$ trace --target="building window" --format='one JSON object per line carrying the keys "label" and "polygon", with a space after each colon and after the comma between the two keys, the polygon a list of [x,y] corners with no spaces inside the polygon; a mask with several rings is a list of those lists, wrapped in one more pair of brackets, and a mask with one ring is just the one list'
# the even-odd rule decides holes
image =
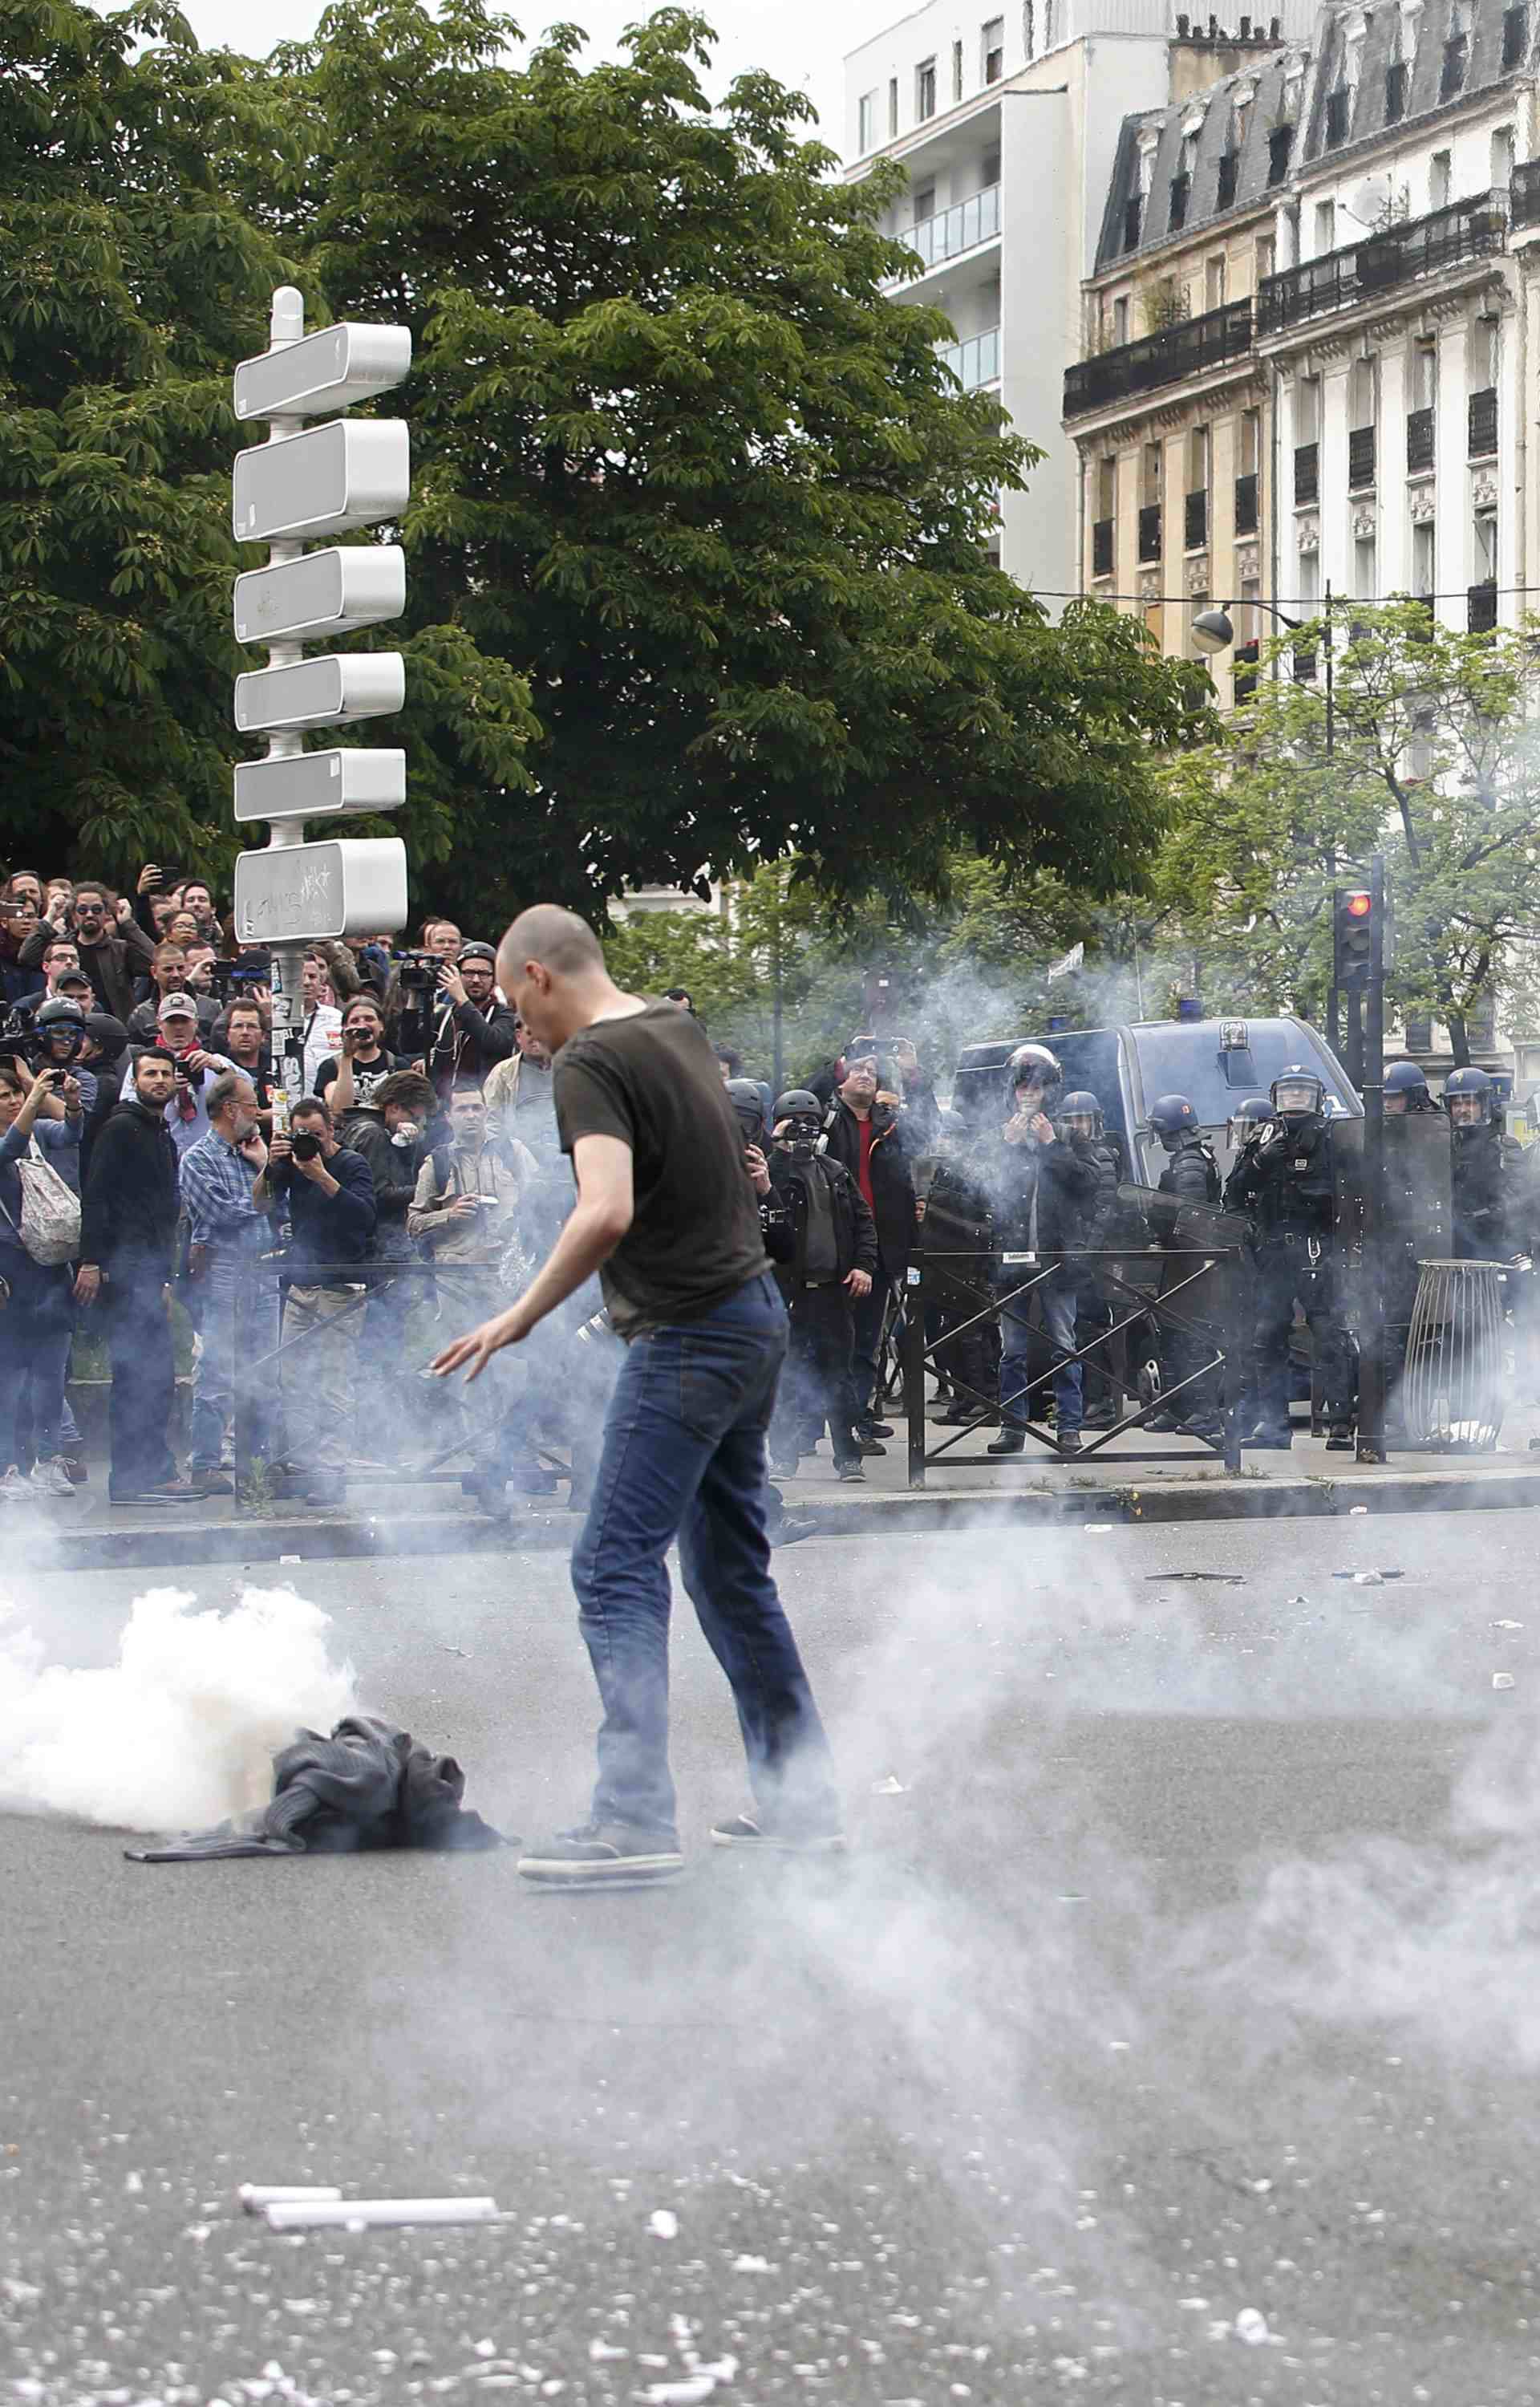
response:
{"label": "building window", "polygon": [[1412,591],[1417,599],[1430,599],[1436,591],[1435,578],[1435,524],[1432,520],[1416,522],[1412,528],[1411,556],[1412,567]]}
{"label": "building window", "polygon": [[1470,20],[1470,0],[1453,0],[1448,23],[1448,32],[1445,45],[1440,84],[1440,100],[1446,102],[1457,96],[1464,87],[1468,64]]}
{"label": "building window", "polygon": [[1351,90],[1346,82],[1328,93],[1325,111],[1324,144],[1327,149],[1338,147],[1347,140],[1349,129],[1352,97]]}
{"label": "building window", "polygon": [[875,144],[876,92],[869,92],[858,99],[858,119],[857,148],[859,155],[865,155],[872,150]]}
{"label": "building window", "polygon": [[1527,6],[1511,6],[1505,10],[1503,23],[1502,70],[1507,72],[1520,64],[1527,47]]}
{"label": "building window", "polygon": [[1258,284],[1274,274],[1276,260],[1276,239],[1272,234],[1257,236],[1255,247],[1255,277]]}
{"label": "building window", "polygon": [[1184,226],[1190,192],[1190,179],[1184,172],[1172,178],[1169,184],[1168,232],[1177,233]]}
{"label": "building window", "polygon": [[1376,434],[1378,409],[1378,361],[1372,357],[1353,362],[1349,379],[1349,491],[1355,491],[1373,488],[1376,480]]}
{"label": "building window", "polygon": [[1053,49],[1054,38],[1054,0],[1043,0],[1043,46],[1045,52]]}
{"label": "building window", "polygon": [[932,57],[921,63],[915,70],[915,111],[917,123],[926,121],[936,113],[937,102],[936,59]]}
{"label": "building window", "polygon": [[982,80],[986,86],[1002,78],[1004,66],[1004,18],[998,17],[987,21],[982,27],[981,38],[982,57]]}
{"label": "building window", "polygon": [[1239,152],[1232,149],[1221,154],[1218,164],[1218,176],[1216,206],[1220,211],[1230,207],[1235,202],[1238,177]]}
{"label": "building window", "polygon": [[1314,221],[1314,256],[1325,256],[1335,249],[1335,206],[1334,200],[1325,200],[1316,204]]}
{"label": "building window", "polygon": [[1106,520],[1116,519],[1117,459],[1115,453],[1102,456],[1097,464],[1098,518]]}
{"label": "building window", "polygon": [[964,54],[962,41],[954,41],[952,54],[952,100],[954,105],[962,101],[964,94]]}
{"label": "building window", "polygon": [[1112,337],[1114,345],[1121,346],[1129,341],[1129,301],[1127,295],[1118,295],[1112,303]]}
{"label": "building window", "polygon": [[1026,60],[1030,61],[1036,57],[1036,29],[1035,0],[1024,0],[1023,15],[1024,50]]}
{"label": "building window", "polygon": [[888,130],[890,138],[898,133],[898,80],[896,77],[889,79],[888,90]]}
{"label": "building window", "polygon": [[1205,291],[1205,303],[1207,310],[1214,310],[1223,306],[1226,297],[1226,261],[1223,254],[1209,256],[1206,265]]}
{"label": "building window", "polygon": [[1451,153],[1447,150],[1434,154],[1430,163],[1429,186],[1429,211],[1441,210],[1449,205],[1451,186]]}
{"label": "building window", "polygon": [[1406,62],[1398,60],[1392,63],[1386,70],[1385,121],[1388,126],[1400,122],[1406,115],[1408,71]]}
{"label": "building window", "polygon": [[1505,193],[1511,186],[1515,156],[1514,130],[1510,125],[1494,130],[1491,139],[1490,153],[1490,188]]}
{"label": "building window", "polygon": [[913,189],[913,212],[914,223],[918,226],[931,219],[935,213],[936,187],[933,181]]}
{"label": "building window", "polygon": [[1374,535],[1354,539],[1354,591],[1356,598],[1368,603],[1377,599],[1377,546]]}
{"label": "building window", "polygon": [[1437,346],[1434,338],[1418,339],[1413,349],[1411,384],[1413,408],[1418,409],[1432,409],[1435,406],[1437,391]]}
{"label": "building window", "polygon": [[1288,173],[1294,127],[1289,122],[1273,127],[1268,134],[1269,158],[1267,182],[1268,188],[1276,188],[1285,181]]}

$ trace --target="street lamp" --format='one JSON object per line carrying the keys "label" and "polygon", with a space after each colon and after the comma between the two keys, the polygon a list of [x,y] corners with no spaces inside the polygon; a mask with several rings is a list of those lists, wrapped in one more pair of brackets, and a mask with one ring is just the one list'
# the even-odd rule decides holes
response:
{"label": "street lamp", "polygon": [[[1206,610],[1194,619],[1191,632],[1198,649],[1211,656],[1230,648],[1235,642],[1235,630],[1229,612],[1234,604]],[[1332,633],[1333,595],[1329,581],[1325,589],[1322,612],[1325,628],[1325,748],[1328,757],[1335,755],[1335,686]],[[1289,616],[1277,605],[1259,599],[1247,605],[1267,611],[1288,630],[1298,631],[1306,622]]]}

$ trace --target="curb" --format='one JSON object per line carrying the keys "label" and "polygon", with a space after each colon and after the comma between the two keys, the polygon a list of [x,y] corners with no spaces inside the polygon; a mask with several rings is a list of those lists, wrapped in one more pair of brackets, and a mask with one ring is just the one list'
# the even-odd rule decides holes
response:
{"label": "curb", "polygon": [[[1218,1479],[1002,1495],[999,1490],[902,1491],[837,1502],[788,1497],[791,1511],[819,1537],[925,1534],[951,1530],[1074,1526],[1100,1520],[1130,1525],[1344,1517],[1358,1506],[1373,1514],[1519,1510],[1540,1506],[1540,1469],[1458,1474],[1443,1472],[1356,1472],[1343,1478]],[[534,1507],[502,1520],[471,1513],[206,1521],[159,1520],[154,1526],[71,1532],[53,1523],[49,1568],[72,1571],[273,1562],[291,1554],[306,1560],[558,1549],[569,1546],[579,1521],[567,1511]]]}

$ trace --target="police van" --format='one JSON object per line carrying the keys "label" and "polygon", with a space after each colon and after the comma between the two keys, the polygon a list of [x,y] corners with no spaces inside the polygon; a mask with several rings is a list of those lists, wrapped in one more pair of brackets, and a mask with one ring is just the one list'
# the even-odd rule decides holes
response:
{"label": "police van", "polygon": [[1363,1104],[1341,1064],[1319,1032],[1294,1017],[1163,1020],[1048,1033],[1035,1027],[1010,1037],[966,1046],[954,1074],[951,1104],[970,1133],[1007,1118],[1012,1106],[1006,1090],[1006,1066],[1018,1045],[1032,1042],[1049,1048],[1063,1065],[1065,1092],[1086,1089],[1097,1097],[1107,1130],[1121,1138],[1130,1177],[1153,1187],[1167,1158],[1149,1127],[1149,1107],[1163,1094],[1182,1093],[1192,1102],[1203,1131],[1212,1143],[1222,1176],[1231,1164],[1228,1121],[1245,1097],[1267,1094],[1274,1080],[1290,1065],[1302,1064],[1319,1074],[1326,1089],[1328,1112],[1362,1120]]}

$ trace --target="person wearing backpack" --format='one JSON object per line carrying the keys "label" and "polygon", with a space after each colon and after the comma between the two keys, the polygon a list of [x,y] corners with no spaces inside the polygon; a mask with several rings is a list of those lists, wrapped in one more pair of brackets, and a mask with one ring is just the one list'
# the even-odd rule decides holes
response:
{"label": "person wearing backpack", "polygon": [[[0,1503],[72,1497],[74,1489],[62,1460],[60,1435],[72,1324],[70,1256],[79,1246],[79,1206],[61,1171],[65,1155],[78,1154],[81,1119],[78,1090],[73,1118],[39,1117],[52,1089],[41,1075],[28,1083],[13,1058],[0,1059],[0,1279],[5,1285],[0,1332]],[[35,1459],[29,1479],[19,1462],[18,1408],[24,1392],[30,1399]]]}

